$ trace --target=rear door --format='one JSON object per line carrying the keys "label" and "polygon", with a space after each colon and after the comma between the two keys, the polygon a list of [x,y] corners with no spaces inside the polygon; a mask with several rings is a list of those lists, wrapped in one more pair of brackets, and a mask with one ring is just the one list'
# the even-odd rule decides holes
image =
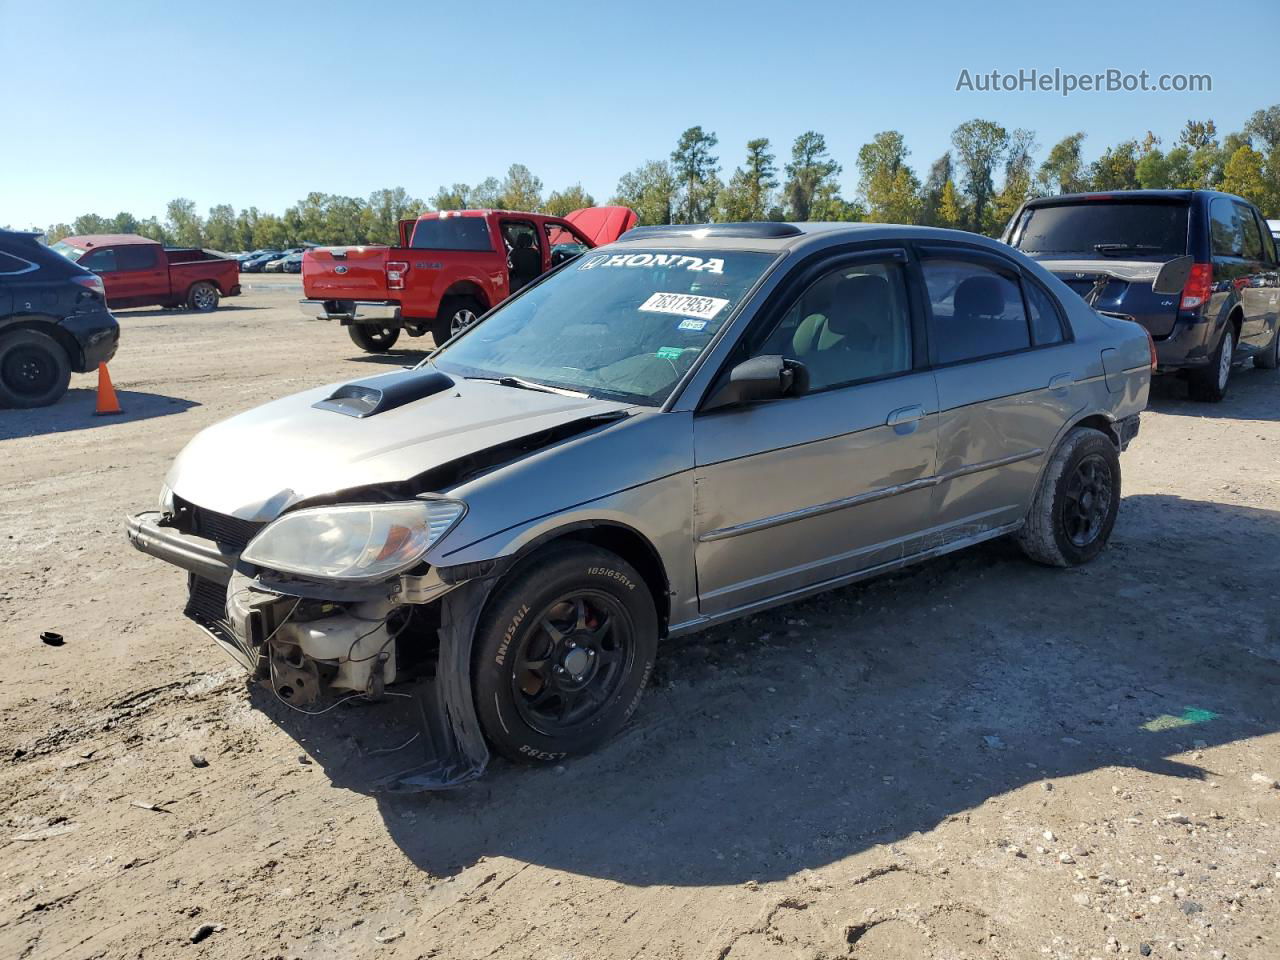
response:
{"label": "rear door", "polygon": [[1065,321],[1054,298],[1007,260],[989,252],[960,245],[919,247],[927,303],[929,346],[939,393],[937,482],[931,508],[934,525],[926,541],[940,546],[1016,522],[1025,516],[1043,460],[1065,422],[1081,405],[1073,388],[1078,375]]}
{"label": "rear door", "polygon": [[1242,237],[1241,252],[1247,272],[1241,275],[1238,286],[1243,317],[1240,338],[1241,342],[1259,345],[1269,343],[1272,309],[1271,299],[1276,292],[1269,285],[1270,274],[1274,271],[1268,268],[1267,255],[1261,228],[1252,208],[1244,203],[1232,201]]}

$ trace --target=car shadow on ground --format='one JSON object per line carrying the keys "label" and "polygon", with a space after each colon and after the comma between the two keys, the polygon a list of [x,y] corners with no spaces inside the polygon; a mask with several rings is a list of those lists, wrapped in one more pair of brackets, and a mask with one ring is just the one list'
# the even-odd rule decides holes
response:
{"label": "car shadow on ground", "polygon": [[1149,404],[1150,409],[1160,413],[1183,416],[1219,419],[1266,421],[1280,420],[1280,372],[1255,368],[1250,360],[1233,370],[1226,397],[1219,404],[1189,400],[1186,382],[1181,377],[1164,375],[1153,378]]}
{"label": "car shadow on ground", "polygon": [[196,318],[204,316],[215,316],[221,313],[230,312],[246,312],[269,309],[271,305],[247,305],[221,303],[216,310],[205,313],[196,312],[184,307],[168,308],[147,308],[113,309],[112,311],[118,318],[125,319],[132,317],[150,318],[155,317],[174,317],[179,316]]}
{"label": "car shadow on ground", "polygon": [[[1112,766],[1178,779],[1216,779],[1227,773],[1195,761],[1195,751],[1280,730],[1280,612],[1273,592],[1279,569],[1280,513],[1158,496],[1127,497],[1112,544],[1094,564],[1063,571],[1034,566],[1004,540],[665,645],[645,700],[629,727],[595,754],[554,768],[527,768],[496,760],[483,780],[450,793],[378,798],[387,831],[408,857],[431,875],[450,875],[492,855],[630,884],[709,885],[781,879],[923,831],[1010,791]],[[407,700],[302,719],[259,691],[254,700],[309,751],[337,786],[366,793],[374,775],[418,763],[419,740],[397,749],[412,731]],[[1116,818],[1132,812],[1117,801]]]}
{"label": "car shadow on ground", "polygon": [[357,353],[344,358],[350,361],[388,367],[414,367],[433,351],[431,347],[423,349],[395,350],[379,354]]}
{"label": "car shadow on ground", "polygon": [[165,395],[126,390],[115,391],[123,413],[99,416],[95,414],[97,393],[93,388],[72,388],[58,402],[50,406],[32,409],[12,409],[0,407],[0,440],[68,432],[156,418],[181,413],[199,405],[197,402]]}

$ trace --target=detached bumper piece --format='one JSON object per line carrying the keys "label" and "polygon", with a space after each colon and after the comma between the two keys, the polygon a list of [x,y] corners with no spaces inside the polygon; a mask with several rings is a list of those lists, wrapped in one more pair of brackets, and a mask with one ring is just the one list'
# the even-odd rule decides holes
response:
{"label": "detached bumper piece", "polygon": [[1140,427],[1140,412],[1116,421],[1115,426],[1119,440],[1121,452],[1125,450],[1133,439],[1138,435]]}
{"label": "detached bumper piece", "polygon": [[389,321],[399,322],[401,318],[400,306],[397,302],[384,301],[318,300],[308,299],[298,302],[302,313],[312,318],[338,320],[344,323],[355,323]]}

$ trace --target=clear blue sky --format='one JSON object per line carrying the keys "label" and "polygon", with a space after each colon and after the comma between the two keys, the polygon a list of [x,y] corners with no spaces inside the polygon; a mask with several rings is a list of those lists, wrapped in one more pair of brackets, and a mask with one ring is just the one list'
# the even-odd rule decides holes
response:
{"label": "clear blue sky", "polygon": [[[718,135],[725,174],[739,162],[747,138],[769,136],[782,160],[795,136],[808,128],[821,131],[844,170],[845,193],[854,193],[856,152],[877,130],[902,130],[919,171],[948,147],[951,128],[975,115],[1037,131],[1042,150],[1070,131],[1085,129],[1090,158],[1107,144],[1152,130],[1170,142],[1187,117],[1213,117],[1221,132],[1238,128],[1254,109],[1280,101],[1280,4],[1273,0],[1137,3],[840,2],[520,2],[417,3],[308,0],[287,3],[0,0],[0,58],[7,80],[0,116],[0,223],[45,225],[88,212],[162,216],[168,198],[190,196],[202,210],[219,201],[278,213],[309,190],[358,195],[396,184],[425,199],[441,184],[478,181],[523,161],[552,189],[579,181],[600,200],[608,199],[620,175],[647,159],[666,157],[682,129],[697,123]],[[1209,72],[1212,93],[956,93],[958,72],[1031,69]]]}

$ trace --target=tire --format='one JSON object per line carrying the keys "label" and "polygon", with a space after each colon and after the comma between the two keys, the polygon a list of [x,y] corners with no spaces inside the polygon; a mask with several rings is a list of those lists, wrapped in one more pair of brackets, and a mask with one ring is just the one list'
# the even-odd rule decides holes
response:
{"label": "tire", "polygon": [[634,713],[654,665],[658,636],[658,620],[652,595],[643,579],[629,563],[611,552],[584,544],[550,548],[516,567],[492,597],[477,627],[472,664],[472,681],[477,711],[484,734],[498,753],[517,762],[544,764],[587,753],[613,736]]}
{"label": "tire", "polygon": [[67,391],[70,375],[70,361],[64,348],[49,335],[36,330],[22,329],[0,336],[0,406],[26,409],[45,406],[55,403]]}
{"label": "tire", "polygon": [[1100,431],[1090,428],[1072,430],[1055,452],[1045,470],[1025,523],[1015,538],[1024,552],[1031,560],[1050,566],[1065,567],[1085,563],[1095,558],[1106,545],[1115,523],[1120,500],[1121,476],[1118,452],[1112,440]]}
{"label": "tire", "polygon": [[1207,366],[1193,371],[1189,378],[1188,391],[1191,399],[1203,402],[1221,402],[1227,394],[1235,345],[1235,333],[1234,326],[1228,323],[1222,337]]}
{"label": "tire", "polygon": [[188,292],[186,303],[189,308],[197,312],[211,312],[217,308],[219,301],[219,294],[217,288],[208,282],[199,282],[192,285]]}
{"label": "tire", "polygon": [[366,352],[375,354],[388,352],[394,345],[400,336],[400,328],[373,324],[352,324],[347,327],[351,340],[359,347]]}
{"label": "tire", "polygon": [[1280,368],[1280,322],[1278,322],[1269,345],[1254,356],[1254,364],[1257,368],[1270,370]]}
{"label": "tire", "polygon": [[439,346],[476,321],[485,311],[483,304],[474,297],[464,296],[452,296],[442,299],[436,319],[431,322],[431,331],[435,345]]}

